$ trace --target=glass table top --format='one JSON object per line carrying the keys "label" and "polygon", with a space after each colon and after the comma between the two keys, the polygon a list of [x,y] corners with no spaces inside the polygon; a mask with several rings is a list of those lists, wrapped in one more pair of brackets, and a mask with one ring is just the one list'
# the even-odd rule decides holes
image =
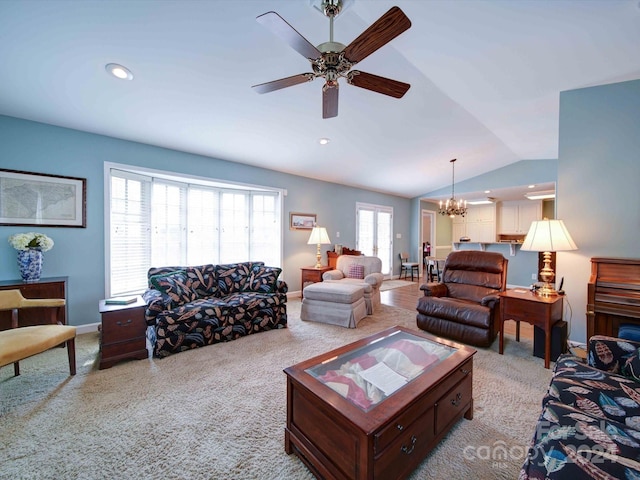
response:
{"label": "glass table top", "polygon": [[397,330],[386,336],[373,340],[369,343],[304,370],[309,374],[338,393],[354,405],[366,412],[408,384],[422,374],[433,368],[458,350],[453,347],[438,343],[405,331]]}

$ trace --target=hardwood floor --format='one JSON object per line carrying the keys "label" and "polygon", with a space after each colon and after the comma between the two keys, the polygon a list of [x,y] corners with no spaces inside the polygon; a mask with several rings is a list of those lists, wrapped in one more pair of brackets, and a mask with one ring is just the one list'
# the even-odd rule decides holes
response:
{"label": "hardwood floor", "polygon": [[[417,300],[424,294],[419,288],[423,281],[419,280],[410,285],[381,292],[381,303],[413,311],[416,311]],[[521,322],[520,331],[521,338],[526,339],[533,339],[533,326],[525,322]],[[507,321],[505,324],[505,336],[509,335],[515,338],[515,334],[516,326],[514,321]]]}

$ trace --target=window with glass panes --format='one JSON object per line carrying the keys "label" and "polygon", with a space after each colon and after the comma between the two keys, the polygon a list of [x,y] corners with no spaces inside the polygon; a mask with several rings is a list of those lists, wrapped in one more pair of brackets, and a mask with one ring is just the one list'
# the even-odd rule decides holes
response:
{"label": "window with glass panes", "polygon": [[110,170],[110,179],[108,273],[108,297],[142,292],[147,286],[147,271],[151,267],[229,263],[248,261],[262,261],[271,266],[281,266],[282,237],[281,222],[281,192],[277,190],[246,188],[229,185],[181,182],[176,174],[169,179],[114,168]]}

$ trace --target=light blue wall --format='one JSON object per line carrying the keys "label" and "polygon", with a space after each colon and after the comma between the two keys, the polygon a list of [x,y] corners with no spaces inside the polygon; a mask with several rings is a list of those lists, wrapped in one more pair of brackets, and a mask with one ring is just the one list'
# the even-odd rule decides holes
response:
{"label": "light blue wall", "polygon": [[[403,239],[396,239],[394,245],[394,259],[399,252],[408,248],[408,236],[404,234],[410,230],[410,200],[403,198],[305,178],[240,164],[98,135],[8,117],[0,115],[0,168],[87,178],[87,228],[17,227],[0,226],[0,281],[19,278],[16,263],[16,253],[5,240],[14,232],[41,231],[54,239],[55,247],[44,255],[43,277],[68,276],[69,322],[74,325],[82,325],[99,321],[98,301],[105,296],[104,195],[103,162],[114,162],[211,178],[286,189],[283,217],[284,245],[283,277],[293,292],[300,289],[300,267],[315,264],[315,247],[307,245],[308,232],[288,230],[289,212],[316,213],[319,224],[326,227],[332,242],[355,247],[355,203],[360,202],[392,206],[394,210],[394,232],[403,233]],[[338,231],[342,234],[339,239],[334,235]],[[397,274],[400,266],[393,264]]]}
{"label": "light blue wall", "polygon": [[560,96],[560,135],[556,210],[558,218],[563,220],[579,249],[573,252],[559,252],[557,259],[557,275],[566,277],[564,286],[572,311],[571,339],[582,342],[586,341],[586,314],[587,292],[592,257],[621,257],[640,258],[640,80],[562,92]]}

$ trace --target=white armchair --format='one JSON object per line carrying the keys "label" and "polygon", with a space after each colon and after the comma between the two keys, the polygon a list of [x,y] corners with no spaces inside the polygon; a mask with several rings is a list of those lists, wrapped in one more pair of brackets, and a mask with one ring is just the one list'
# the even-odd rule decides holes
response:
{"label": "white armchair", "polygon": [[369,256],[362,256],[342,255],[337,258],[336,265],[336,269],[328,271],[323,274],[323,282],[348,282],[354,284],[362,285],[365,289],[365,301],[368,315],[372,314],[374,310],[380,303],[380,287],[384,278],[381,272],[382,266],[381,260],[377,257]]}

